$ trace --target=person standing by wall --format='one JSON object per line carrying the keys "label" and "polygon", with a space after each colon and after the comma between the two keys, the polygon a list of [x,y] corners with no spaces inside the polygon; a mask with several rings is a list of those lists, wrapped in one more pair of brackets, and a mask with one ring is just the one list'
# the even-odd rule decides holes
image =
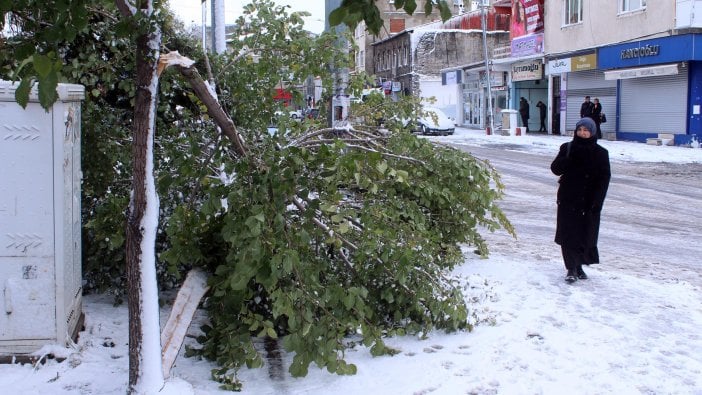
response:
{"label": "person standing by wall", "polygon": [[592,118],[593,103],[590,100],[590,96],[586,96],[584,102],[581,104],[580,115],[581,118],[586,118],[584,117]]}
{"label": "person standing by wall", "polygon": [[598,98],[594,98],[593,101],[592,114],[592,118],[596,125],[596,133],[597,139],[602,139],[601,124],[601,119],[602,107],[600,103]]}
{"label": "person standing by wall", "polygon": [[541,101],[539,101],[535,106],[539,108],[540,122],[540,127],[539,132],[547,132],[546,122],[546,118],[547,110],[546,105]]}
{"label": "person standing by wall", "polygon": [[528,122],[530,115],[530,107],[527,101],[524,97],[520,98],[519,108],[519,112],[521,117],[522,123],[522,124],[525,128],[525,133],[529,132]]}
{"label": "person standing by wall", "polygon": [[571,283],[589,278],[583,269],[583,265],[599,264],[599,254],[597,246],[601,212],[611,177],[610,165],[608,151],[597,143],[595,122],[590,118],[583,118],[576,123],[573,141],[561,145],[558,153],[551,165],[552,173],[560,177],[557,195],[557,217],[555,242],[560,245],[565,266],[567,271],[565,281]]}

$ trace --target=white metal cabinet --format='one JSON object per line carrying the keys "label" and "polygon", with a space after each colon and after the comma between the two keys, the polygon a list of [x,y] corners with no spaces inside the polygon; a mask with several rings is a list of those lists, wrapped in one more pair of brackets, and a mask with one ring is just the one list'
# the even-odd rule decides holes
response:
{"label": "white metal cabinet", "polygon": [[81,280],[80,161],[80,104],[84,96],[84,89],[81,85],[60,84],[58,88],[59,101],[47,112],[37,103],[35,91],[30,97],[30,102],[25,109],[14,102],[15,84],[0,80],[0,354],[21,354],[35,351],[45,344],[65,344],[70,342],[82,315],[81,304]]}

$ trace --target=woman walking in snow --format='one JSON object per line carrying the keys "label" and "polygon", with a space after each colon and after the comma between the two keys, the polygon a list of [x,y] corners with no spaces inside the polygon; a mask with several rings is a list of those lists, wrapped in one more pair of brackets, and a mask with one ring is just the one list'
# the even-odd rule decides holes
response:
{"label": "woman walking in snow", "polygon": [[569,284],[579,279],[583,280],[588,278],[581,266],[599,263],[599,256],[597,245],[601,211],[611,176],[608,151],[597,144],[596,125],[592,119],[586,117],[577,122],[573,140],[562,145],[557,156],[551,164],[551,170],[555,175],[560,176],[557,197],[557,220],[555,242],[560,245],[567,272],[565,279]]}

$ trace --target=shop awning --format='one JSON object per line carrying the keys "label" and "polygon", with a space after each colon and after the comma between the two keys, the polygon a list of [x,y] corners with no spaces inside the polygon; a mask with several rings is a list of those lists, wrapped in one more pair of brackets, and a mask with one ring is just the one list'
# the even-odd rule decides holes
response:
{"label": "shop awning", "polygon": [[636,78],[657,76],[670,75],[674,75],[679,73],[678,64],[669,64],[665,65],[659,65],[647,67],[622,69],[607,71],[604,72],[605,80],[612,80]]}

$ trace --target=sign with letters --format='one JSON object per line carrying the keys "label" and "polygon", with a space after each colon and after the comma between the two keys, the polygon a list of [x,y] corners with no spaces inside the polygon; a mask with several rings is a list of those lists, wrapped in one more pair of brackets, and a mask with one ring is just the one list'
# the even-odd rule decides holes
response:
{"label": "sign with letters", "polygon": [[597,69],[597,56],[594,52],[589,54],[567,58],[554,60],[549,61],[547,65],[546,74],[550,75],[553,74],[560,74],[564,73]]}
{"label": "sign with letters", "polygon": [[512,65],[512,81],[516,81],[539,80],[543,78],[544,73],[543,62],[539,59],[535,59],[530,61],[516,63]]}

